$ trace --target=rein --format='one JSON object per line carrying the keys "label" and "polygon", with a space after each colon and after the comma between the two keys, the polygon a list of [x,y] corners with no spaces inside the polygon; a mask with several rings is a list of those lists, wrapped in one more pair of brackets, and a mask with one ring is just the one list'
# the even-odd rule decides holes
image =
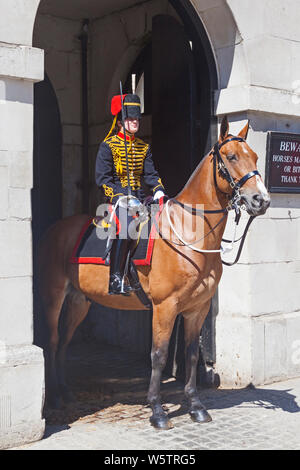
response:
{"label": "rein", "polygon": [[[235,239],[237,227],[239,223],[241,215],[241,210],[239,204],[241,197],[239,192],[242,186],[253,176],[260,175],[257,169],[246,174],[237,182],[233,179],[220,154],[220,148],[228,142],[233,141],[246,142],[242,137],[231,137],[220,144],[217,142],[213,148],[213,173],[215,188],[228,197],[228,194],[223,192],[219,187],[217,183],[217,173],[227,181],[232,189],[232,193],[227,206],[225,209],[215,210],[203,210],[187,207],[181,202],[174,199],[167,200],[166,211],[170,226],[175,234],[182,244],[198,252],[205,253],[225,253],[231,251],[233,248],[233,244],[241,240],[237,255],[233,262],[227,262],[222,260],[222,263],[228,266],[231,266],[237,263],[240,257],[248,230],[255,217],[256,216],[250,216],[242,236],[237,240]],[[203,237],[195,242],[191,243],[187,243],[179,236],[170,219],[168,206],[170,201],[175,203],[192,214],[193,215],[198,215],[222,213],[224,214],[217,224]],[[224,219],[232,208],[235,210],[235,228],[233,240],[222,239],[223,242],[232,244],[227,248],[222,247],[218,250],[207,250],[195,248],[194,245],[214,231],[217,227]],[[173,244],[180,245],[176,243],[172,241]]]}

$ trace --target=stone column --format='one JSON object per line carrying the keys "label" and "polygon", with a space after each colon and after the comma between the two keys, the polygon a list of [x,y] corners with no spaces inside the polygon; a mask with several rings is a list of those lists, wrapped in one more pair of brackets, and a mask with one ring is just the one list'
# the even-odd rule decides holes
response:
{"label": "stone column", "polygon": [[[257,385],[300,375],[300,313],[299,280],[300,246],[299,239],[300,195],[272,194],[270,208],[266,214],[257,218],[252,225],[239,263],[233,267],[225,267],[219,287],[219,311],[216,324],[216,344],[217,352],[216,371],[220,376],[221,385],[225,387],[242,387],[252,383]],[[300,45],[299,23],[300,13],[296,1],[284,2],[277,0],[215,0],[211,2],[204,0],[191,0],[207,30],[214,49],[219,76],[219,88],[215,93],[215,113],[221,122],[223,115],[227,114],[231,133],[237,134],[249,118],[251,127],[248,137],[248,143],[259,156],[258,168],[264,179],[265,171],[267,131],[300,133],[300,101],[299,97],[300,67],[299,63]],[[226,232],[226,239],[233,234],[232,219]],[[245,224],[247,216],[243,215],[241,226]],[[234,258],[233,253],[225,259],[230,260]]]}
{"label": "stone column", "polygon": [[[300,219],[300,195],[271,194],[271,205],[266,214],[255,219],[249,231],[241,258],[237,265],[230,267],[225,266],[219,288],[219,313],[217,319],[217,361],[216,368],[224,387],[243,387],[251,383],[258,385],[286,379],[300,375],[300,298],[298,293],[300,277],[300,245],[299,241]],[[290,116],[279,115],[280,107],[277,100],[277,113],[266,113],[272,104],[265,102],[266,109],[262,112],[251,110],[254,104],[248,103],[250,110],[228,117],[232,121],[231,132],[235,134],[242,128],[248,117],[251,127],[247,140],[250,146],[259,155],[258,168],[264,180],[265,173],[267,130],[285,132],[289,123],[288,132],[299,133],[300,117],[291,114],[294,106],[290,105]],[[225,237],[232,238],[233,232],[232,217],[228,224]],[[249,216],[244,212],[239,231],[239,236]],[[235,252],[223,258],[232,261],[235,256]]]}
{"label": "stone column", "polygon": [[[257,218],[253,223],[249,232],[243,253],[238,264],[232,267],[225,267],[219,288],[219,313],[217,319],[217,361],[216,368],[223,386],[242,387],[252,383],[256,385],[282,380],[300,375],[300,299],[299,294],[300,268],[300,244],[299,240],[300,202],[300,194],[271,194],[271,205],[266,214]],[[259,155],[258,168],[264,180],[265,174],[267,138],[268,131],[299,133],[300,123],[299,113],[300,107],[298,95],[283,88],[283,83],[277,88],[248,85],[221,90],[216,93],[216,111],[220,118],[226,113],[231,124],[230,131],[234,134],[238,133],[249,118],[251,127],[247,140],[250,146]],[[269,56],[270,50],[268,41],[257,42],[261,56]],[[233,223],[230,222],[226,234],[227,239],[233,234]],[[280,56],[279,51],[277,60],[285,61],[287,56]],[[291,73],[291,85],[295,76]],[[290,50],[286,43],[285,51]],[[267,68],[273,65],[268,61]],[[243,215],[244,225],[247,216]],[[225,259],[234,258],[233,254]],[[253,59],[253,71],[256,66]],[[278,71],[278,83],[281,75]]]}
{"label": "stone column", "polygon": [[0,43],[0,50],[0,265],[0,296],[1,300],[0,331],[0,448],[7,448],[40,439],[44,431],[44,421],[42,417],[44,394],[44,362],[42,350],[33,345],[32,245],[31,218],[31,191],[33,179],[32,163],[33,147],[33,82],[43,80],[43,51],[27,46]]}

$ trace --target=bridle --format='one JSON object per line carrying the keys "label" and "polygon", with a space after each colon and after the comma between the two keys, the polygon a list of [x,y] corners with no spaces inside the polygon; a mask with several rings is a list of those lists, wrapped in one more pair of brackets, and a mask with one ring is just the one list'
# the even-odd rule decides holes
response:
{"label": "bridle", "polygon": [[[230,263],[222,260],[223,264],[230,266],[238,262],[244,243],[248,230],[255,216],[250,216],[242,236],[237,240],[235,240],[237,226],[240,220],[241,214],[240,202],[241,200],[240,189],[248,180],[254,176],[261,176],[257,169],[249,172],[237,181],[234,180],[224,162],[220,153],[220,149],[229,142],[233,141],[246,142],[244,138],[232,136],[221,143],[217,142],[214,146],[212,151],[213,159],[213,173],[215,188],[228,198],[228,204],[225,209],[215,210],[200,210],[192,207],[190,208],[173,198],[168,200],[166,205],[168,221],[173,231],[177,237],[184,245],[189,247],[196,251],[203,253],[217,253],[215,252],[225,253],[233,249],[233,244],[239,241],[241,241],[237,255],[234,261]],[[200,241],[199,239],[191,244],[187,243],[180,237],[172,223],[169,215],[168,208],[170,201],[175,203],[194,215],[200,215],[222,213],[224,214],[222,218],[201,240],[210,234],[224,219],[229,211],[229,210],[235,209],[235,230],[233,240],[222,239],[223,242],[231,244],[231,247],[227,248],[222,247],[218,250],[202,250],[194,247],[194,245]],[[217,178],[217,173],[228,182],[232,190],[231,195],[221,190],[218,185]]]}
{"label": "bridle", "polygon": [[261,176],[257,169],[249,172],[245,175],[237,182],[233,179],[220,154],[220,150],[223,146],[229,142],[233,141],[246,142],[244,138],[238,137],[231,137],[222,142],[221,144],[217,142],[214,146],[212,151],[213,155],[213,168],[214,182],[217,189],[222,193],[228,195],[228,194],[223,192],[219,187],[217,183],[217,169],[221,177],[222,177],[228,182],[232,190],[231,201],[235,200],[239,196],[239,192],[242,186],[251,178],[256,175]]}

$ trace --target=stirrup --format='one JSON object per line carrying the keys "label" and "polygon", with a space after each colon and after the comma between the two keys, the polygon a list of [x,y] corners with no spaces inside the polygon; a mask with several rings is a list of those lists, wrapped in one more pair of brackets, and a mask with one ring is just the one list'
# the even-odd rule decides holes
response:
{"label": "stirrup", "polygon": [[109,284],[109,289],[108,294],[111,295],[120,295],[129,296],[132,290],[129,286],[125,285],[124,278],[125,277],[122,278],[120,274],[114,274],[110,277]]}

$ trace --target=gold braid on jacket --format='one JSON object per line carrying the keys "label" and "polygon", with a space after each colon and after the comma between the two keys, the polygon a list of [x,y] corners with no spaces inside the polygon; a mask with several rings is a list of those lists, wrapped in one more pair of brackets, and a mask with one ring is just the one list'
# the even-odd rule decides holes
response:
{"label": "gold braid on jacket", "polygon": [[[128,170],[129,168],[129,183],[132,190],[138,190],[141,186],[141,178],[143,171],[144,162],[149,146],[150,145],[138,138],[127,140]],[[105,139],[105,143],[110,147],[112,153],[115,172],[119,179],[123,188],[128,187],[127,175],[126,156],[124,139],[117,135],[115,135]]]}

